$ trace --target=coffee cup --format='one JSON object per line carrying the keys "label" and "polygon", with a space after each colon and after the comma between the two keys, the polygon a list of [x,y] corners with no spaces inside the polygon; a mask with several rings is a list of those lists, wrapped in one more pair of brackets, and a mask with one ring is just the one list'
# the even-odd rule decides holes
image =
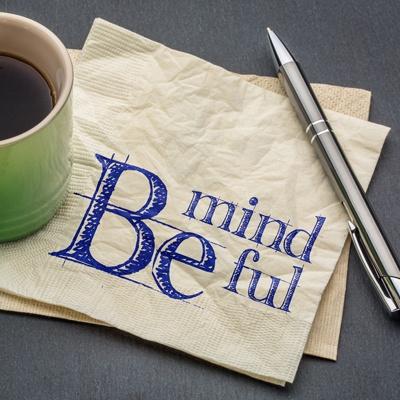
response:
{"label": "coffee cup", "polygon": [[[0,13],[0,55],[8,68],[0,68],[0,85],[11,85],[9,78],[1,80],[1,74],[6,72],[13,76],[18,73],[27,74],[28,83],[33,85],[31,90],[29,85],[21,85],[21,79],[17,77],[14,84],[19,86],[0,90],[4,110],[12,110],[0,114],[4,123],[0,125],[0,242],[18,239],[33,233],[46,224],[53,216],[62,203],[67,191],[72,168],[71,140],[72,134],[72,105],[71,96],[73,81],[73,67],[67,50],[58,37],[41,24],[24,17],[7,13]],[[30,72],[34,75],[34,71],[39,72],[35,79],[39,81],[41,76],[47,84],[52,103],[48,111],[42,110],[43,115],[35,111],[42,99],[35,95],[36,83],[30,80]],[[16,103],[15,94],[22,88],[26,87],[26,97]],[[29,127],[30,113],[41,118]],[[23,105],[28,102],[27,108],[23,112]],[[25,117],[26,128],[18,122],[24,122]],[[21,111],[16,105],[21,104]],[[25,92],[19,92],[20,97]]]}

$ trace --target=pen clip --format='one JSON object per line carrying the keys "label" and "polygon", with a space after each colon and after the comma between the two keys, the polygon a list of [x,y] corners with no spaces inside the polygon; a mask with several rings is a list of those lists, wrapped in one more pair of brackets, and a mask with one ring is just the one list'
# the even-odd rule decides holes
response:
{"label": "pen clip", "polygon": [[348,221],[348,230],[353,243],[359,257],[366,271],[376,290],[390,312],[393,313],[400,310],[391,296],[385,284],[382,279],[379,275],[376,269],[372,264],[362,245],[362,240],[358,237],[359,235],[357,227],[350,221]]}

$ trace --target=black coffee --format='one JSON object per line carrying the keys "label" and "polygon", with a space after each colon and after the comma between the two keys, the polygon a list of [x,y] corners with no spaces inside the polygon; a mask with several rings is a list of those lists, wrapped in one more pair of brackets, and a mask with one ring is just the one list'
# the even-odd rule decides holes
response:
{"label": "black coffee", "polygon": [[20,134],[32,128],[47,116],[53,107],[54,102],[52,96],[52,91],[48,83],[41,73],[34,67],[28,63],[12,56],[0,53],[0,140],[7,139]]}

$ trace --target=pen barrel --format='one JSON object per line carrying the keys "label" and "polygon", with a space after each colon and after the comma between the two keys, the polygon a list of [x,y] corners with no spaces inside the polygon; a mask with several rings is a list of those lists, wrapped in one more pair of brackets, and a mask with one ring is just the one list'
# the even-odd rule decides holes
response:
{"label": "pen barrel", "polygon": [[278,71],[278,77],[290,100],[292,106],[293,106],[302,125],[305,130],[315,122],[318,121],[328,121],[308,81],[306,80],[299,64],[295,62],[290,62],[281,66]]}
{"label": "pen barrel", "polygon": [[[378,291],[391,312],[400,310],[400,276],[398,264],[393,251],[376,218],[373,210],[367,199],[363,190],[328,123],[321,123],[311,129],[313,135],[311,141],[324,169],[330,180],[338,196],[350,217],[352,223],[356,226],[360,239],[361,252],[367,256],[370,261],[369,268],[379,286]],[[394,304],[388,302],[389,297]]]}
{"label": "pen barrel", "polygon": [[383,276],[394,276],[400,278],[398,265],[393,252],[379,225],[372,208],[368,201],[362,188],[340,146],[332,130],[328,128],[329,129],[319,136],[317,131],[314,137],[313,146],[321,161],[322,165],[330,180],[339,198],[343,204],[353,223],[357,228],[362,239],[362,242],[369,256],[373,261],[378,273]]}
{"label": "pen barrel", "polygon": [[309,139],[317,153],[324,169],[330,180],[340,200],[343,204],[358,232],[362,246],[372,264],[373,273],[376,279],[383,287],[384,297],[389,297],[393,300],[394,306],[389,308],[391,312],[400,310],[400,270],[393,251],[380,226],[360,184],[351,167],[310,86],[305,78],[303,73],[296,62],[290,62],[280,67],[278,75]]}

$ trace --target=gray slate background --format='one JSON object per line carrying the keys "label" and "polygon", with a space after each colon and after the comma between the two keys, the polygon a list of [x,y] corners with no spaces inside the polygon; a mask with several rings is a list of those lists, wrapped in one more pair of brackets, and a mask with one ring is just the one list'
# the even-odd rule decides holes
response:
{"label": "gray slate background", "polygon": [[[146,0],[142,1],[90,0],[0,0],[0,10],[16,13],[38,20],[56,33],[69,48],[81,48],[94,18],[99,16],[177,49],[189,52],[235,72],[274,75],[273,64],[265,46],[265,26],[271,26],[289,44],[307,72],[310,81],[365,88],[374,92],[370,120],[392,127],[368,194],[395,248],[399,249],[400,187],[400,116],[399,112],[400,78],[399,70],[400,56],[400,0],[321,1],[303,0],[247,1],[208,1]],[[294,384],[283,389],[248,378],[154,344],[148,343],[113,329],[10,313],[0,312],[0,400],[6,400],[177,399],[356,399],[395,399],[400,395],[400,324],[387,319],[377,301],[355,255],[352,250],[345,313],[337,363],[304,357]]]}

